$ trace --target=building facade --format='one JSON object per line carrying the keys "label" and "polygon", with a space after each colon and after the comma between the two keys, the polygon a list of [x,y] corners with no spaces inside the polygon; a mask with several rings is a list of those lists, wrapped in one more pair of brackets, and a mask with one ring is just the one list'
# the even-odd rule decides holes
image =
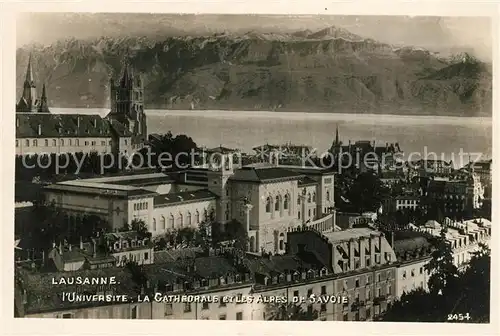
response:
{"label": "building facade", "polygon": [[41,99],[37,98],[36,86],[33,75],[31,55],[29,59],[21,98],[16,106],[16,155],[53,154],[74,153],[79,152],[88,153],[93,152],[97,153],[130,154],[135,150],[142,148],[147,138],[147,127],[143,104],[143,85],[141,76],[133,73],[130,66],[126,62],[120,81],[111,87],[111,112],[104,118],[99,115],[67,114],[53,114],[49,111],[46,88],[43,84]]}
{"label": "building facade", "polygon": [[197,228],[201,222],[210,219],[220,224],[220,230],[225,231],[230,223],[237,221],[246,227],[250,242],[249,250],[256,253],[265,252],[284,253],[287,229],[303,225],[310,226],[323,231],[331,230],[334,226],[334,173],[323,169],[307,168],[291,166],[278,166],[265,163],[240,167],[235,167],[229,155],[222,155],[221,163],[208,168],[194,168],[171,174],[158,173],[127,176],[107,177],[68,181],[50,185],[45,188],[46,201],[62,209],[73,217],[81,216],[85,213],[97,215],[109,222],[114,230],[118,230],[126,223],[130,223],[135,219],[143,220],[154,237],[173,230],[188,227]]}

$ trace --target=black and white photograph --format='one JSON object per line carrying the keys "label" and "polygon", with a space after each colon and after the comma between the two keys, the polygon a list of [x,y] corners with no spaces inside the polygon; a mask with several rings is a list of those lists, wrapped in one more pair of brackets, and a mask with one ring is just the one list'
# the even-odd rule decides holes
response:
{"label": "black and white photograph", "polygon": [[383,322],[490,323],[492,207],[494,21],[489,17],[466,16],[239,14],[26,12],[16,15],[15,104],[7,113],[15,114],[15,139],[14,224],[14,250],[14,318],[74,319],[209,320]]}

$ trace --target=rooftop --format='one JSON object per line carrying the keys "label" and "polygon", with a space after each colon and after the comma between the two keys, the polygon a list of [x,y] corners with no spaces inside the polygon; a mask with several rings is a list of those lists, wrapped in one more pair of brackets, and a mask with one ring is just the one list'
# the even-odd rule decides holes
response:
{"label": "rooftop", "polygon": [[276,180],[284,180],[289,179],[298,180],[303,177],[303,175],[293,171],[279,167],[263,166],[245,166],[241,168],[234,171],[234,175],[230,177],[231,180],[260,183],[265,182]]}
{"label": "rooftop", "polygon": [[362,237],[369,237],[374,234],[379,235],[381,234],[381,232],[373,230],[369,228],[363,228],[352,228],[340,231],[329,232],[323,233],[326,238],[331,242],[337,242],[346,241],[352,239],[358,239]]}
{"label": "rooftop", "polygon": [[162,205],[176,203],[190,201],[196,201],[207,200],[216,198],[216,195],[206,189],[202,189],[200,190],[190,191],[160,195],[154,197],[154,207]]}

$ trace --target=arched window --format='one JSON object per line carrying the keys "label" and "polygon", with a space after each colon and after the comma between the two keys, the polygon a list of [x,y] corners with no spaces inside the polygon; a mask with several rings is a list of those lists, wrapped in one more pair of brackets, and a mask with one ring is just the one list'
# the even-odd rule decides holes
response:
{"label": "arched window", "polygon": [[270,213],[271,211],[271,197],[267,197],[266,202],[266,213]]}
{"label": "arched window", "polygon": [[326,191],[326,200],[329,201],[330,201],[330,192],[328,191]]}
{"label": "arched window", "polygon": [[44,142],[46,147],[49,146],[49,142],[48,139],[44,139],[46,140]]}
{"label": "arched window", "polygon": [[280,209],[280,196],[276,196],[275,201],[275,211],[279,211]]}
{"label": "arched window", "polygon": [[161,218],[161,224],[160,222],[161,226],[161,229],[164,230],[166,229],[165,221],[165,217],[163,215]]}
{"label": "arched window", "polygon": [[300,205],[301,203],[301,196],[298,196],[297,199],[297,205]]}
{"label": "arched window", "polygon": [[312,196],[312,202],[316,202],[316,193],[314,192]]}
{"label": "arched window", "polygon": [[279,238],[279,248],[282,252],[284,249],[284,233],[280,233]]}
{"label": "arched window", "polygon": [[156,231],[157,229],[156,219],[153,218],[153,231]]}
{"label": "arched window", "polygon": [[192,219],[191,212],[188,212],[187,217],[187,225],[190,226],[191,226],[192,222]]}
{"label": "arched window", "polygon": [[174,227],[174,217],[171,213],[169,219],[169,229],[173,229]]}
{"label": "arched window", "polygon": [[195,217],[196,224],[199,224],[200,222],[200,215],[198,210],[196,210]]}
{"label": "arched window", "polygon": [[311,203],[311,195],[312,194],[308,193],[307,200],[308,203]]}
{"label": "arched window", "polygon": [[228,208],[225,212],[225,220],[228,221],[230,216],[230,212]]}
{"label": "arched window", "polygon": [[183,216],[180,212],[177,220],[179,228],[182,228],[183,226]]}
{"label": "arched window", "polygon": [[283,206],[284,210],[288,210],[289,208],[289,196],[287,193],[284,198],[284,201]]}

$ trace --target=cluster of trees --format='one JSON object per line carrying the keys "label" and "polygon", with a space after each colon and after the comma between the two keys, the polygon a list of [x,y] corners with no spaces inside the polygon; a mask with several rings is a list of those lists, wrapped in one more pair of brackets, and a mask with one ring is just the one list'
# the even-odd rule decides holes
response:
{"label": "cluster of trees", "polygon": [[31,248],[44,249],[50,248],[54,242],[57,243],[65,241],[71,244],[78,244],[81,237],[84,241],[95,236],[97,232],[109,232],[111,229],[109,222],[97,216],[84,214],[76,217],[69,216],[63,211],[51,205],[45,206],[35,205],[32,210],[29,216],[23,216],[22,222],[17,222],[15,234],[21,236],[23,239]]}
{"label": "cluster of trees", "polygon": [[490,312],[490,279],[491,257],[489,247],[480,243],[480,250],[472,255],[468,265],[463,272],[454,267],[451,246],[446,242],[444,229],[437,243],[437,248],[434,252],[431,260],[426,268],[431,274],[428,284],[429,292],[419,289],[403,295],[399,300],[395,301],[380,319],[384,321],[421,322],[430,322],[461,321],[471,323],[488,323]]}
{"label": "cluster of trees", "polygon": [[384,186],[383,184],[374,171],[369,171],[356,174],[341,174],[336,181],[338,188],[336,188],[336,202],[341,212],[353,212],[361,214],[367,211],[376,211],[381,206],[383,201],[390,194],[390,189]]}
{"label": "cluster of trees", "polygon": [[184,168],[189,165],[200,163],[200,158],[192,158],[191,154],[195,151],[198,147],[192,138],[186,135],[182,134],[174,136],[170,130],[167,134],[162,135],[158,138],[150,141],[150,148],[151,152],[148,154],[149,149],[145,148],[139,151],[139,153],[143,158],[150,157],[150,163],[145,160],[141,162],[139,156],[133,156],[132,161],[135,168],[141,165],[150,168],[146,165],[150,164],[154,167],[162,168],[166,170],[175,171]]}

